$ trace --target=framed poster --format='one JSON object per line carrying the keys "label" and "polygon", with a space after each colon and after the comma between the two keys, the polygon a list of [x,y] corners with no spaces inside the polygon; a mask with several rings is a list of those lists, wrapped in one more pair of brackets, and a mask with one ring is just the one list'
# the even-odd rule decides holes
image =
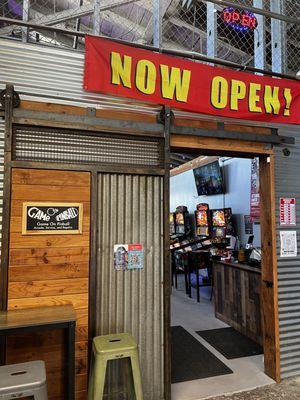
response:
{"label": "framed poster", "polygon": [[23,202],[22,219],[22,234],[25,235],[58,234],[82,234],[83,203],[36,202]]}

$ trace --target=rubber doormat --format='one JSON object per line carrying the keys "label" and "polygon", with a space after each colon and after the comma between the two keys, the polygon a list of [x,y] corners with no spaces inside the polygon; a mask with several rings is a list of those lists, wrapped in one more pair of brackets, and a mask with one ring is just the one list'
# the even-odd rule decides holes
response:
{"label": "rubber doormat", "polygon": [[172,383],[176,383],[222,375],[234,373],[233,372],[196,339],[181,326],[174,326],[171,329],[172,365]]}
{"label": "rubber doormat", "polygon": [[217,329],[201,331],[197,332],[201,337],[217,350],[221,354],[228,359],[232,359],[253,356],[263,354],[263,348],[252,340],[230,327],[226,328]]}

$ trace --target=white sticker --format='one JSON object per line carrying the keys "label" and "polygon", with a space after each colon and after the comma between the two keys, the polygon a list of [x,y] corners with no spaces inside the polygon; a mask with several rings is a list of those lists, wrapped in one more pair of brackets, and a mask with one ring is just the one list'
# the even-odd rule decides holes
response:
{"label": "white sticker", "polygon": [[280,198],[280,225],[283,226],[289,226],[296,225],[296,199],[294,198]]}
{"label": "white sticker", "polygon": [[280,231],[280,244],[281,242],[280,251],[280,256],[283,257],[296,257],[297,255],[297,232],[295,231]]}

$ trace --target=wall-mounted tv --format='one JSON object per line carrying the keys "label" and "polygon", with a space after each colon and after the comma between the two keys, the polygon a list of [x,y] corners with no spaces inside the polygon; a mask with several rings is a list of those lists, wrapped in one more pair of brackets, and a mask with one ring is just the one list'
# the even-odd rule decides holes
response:
{"label": "wall-mounted tv", "polygon": [[193,170],[194,174],[197,191],[199,196],[204,195],[213,195],[220,194],[224,193],[224,187],[222,175],[218,160],[214,162],[200,167]]}

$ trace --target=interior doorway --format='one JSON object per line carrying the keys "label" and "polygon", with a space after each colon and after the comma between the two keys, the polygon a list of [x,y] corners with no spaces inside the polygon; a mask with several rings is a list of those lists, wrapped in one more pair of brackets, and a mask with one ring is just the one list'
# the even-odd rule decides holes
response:
{"label": "interior doorway", "polygon": [[[172,354],[177,360],[172,366],[172,400],[199,399],[248,389],[269,384],[279,379],[278,366],[278,345],[276,313],[277,288],[276,283],[276,267],[274,263],[275,241],[275,224],[272,215],[274,204],[274,184],[273,179],[274,159],[271,151],[262,154],[240,151],[242,147],[240,142],[236,152],[233,145],[230,151],[206,149],[201,146],[174,148],[170,158],[176,161],[171,167],[170,208],[174,218],[175,232],[170,238],[174,248],[171,252],[173,285],[171,300],[171,318]],[[259,161],[259,185],[260,205],[258,219],[251,217],[250,205],[251,166]],[[199,175],[208,175],[210,170],[214,178],[206,190],[199,182]],[[176,227],[176,223],[187,224],[188,235],[184,228]],[[199,351],[202,364],[206,367],[199,368]],[[217,188],[218,180],[223,188]],[[173,347],[179,347],[184,343],[182,350]],[[183,156],[183,163],[178,159]]]}

